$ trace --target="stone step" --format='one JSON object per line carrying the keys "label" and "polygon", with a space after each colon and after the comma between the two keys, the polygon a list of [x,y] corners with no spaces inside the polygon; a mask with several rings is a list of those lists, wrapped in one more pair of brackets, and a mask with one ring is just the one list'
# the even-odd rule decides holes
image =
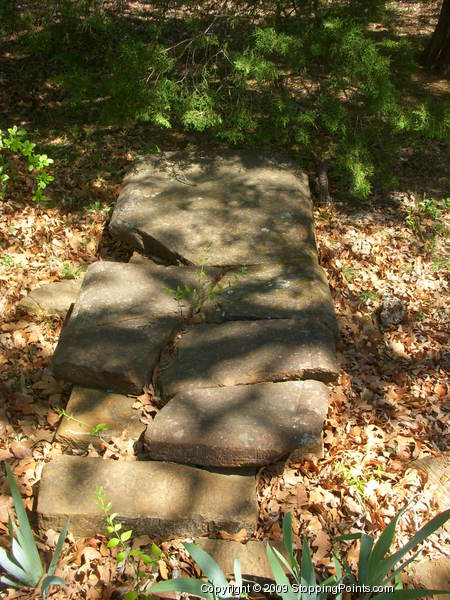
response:
{"label": "stone step", "polygon": [[315,321],[326,325],[337,335],[337,324],[332,300],[325,273],[318,263],[315,251],[311,251],[299,256],[297,264],[271,264],[250,266],[245,270],[234,269],[226,273],[220,280],[222,291],[205,303],[203,310],[207,322],[218,322],[238,320],[275,319],[296,319],[309,328]]}
{"label": "stone step", "polygon": [[143,386],[151,380],[153,370],[157,363],[161,349],[167,344],[182,321],[182,311],[189,312],[189,302],[176,301],[167,290],[188,285],[192,290],[197,286],[198,269],[193,267],[164,267],[153,264],[141,264],[98,262],[89,267],[79,294],[79,299],[67,324],[63,330],[54,355],[53,368],[56,376],[82,386],[111,390],[122,393],[140,394]]}
{"label": "stone step", "polygon": [[268,383],[230,387],[200,389],[182,392],[174,396],[156,416],[153,422],[148,426],[145,437],[151,459],[172,461],[197,465],[230,467],[241,466],[259,466],[272,463],[296,450],[296,457],[301,453],[297,451],[321,453],[321,433],[328,406],[328,390],[323,383],[316,381],[291,381],[280,383]]}
{"label": "stone step", "polygon": [[307,175],[299,170],[296,164],[288,159],[258,152],[221,152],[217,154],[174,152],[147,157],[139,161],[125,178],[110,224],[111,234],[131,244],[142,253],[174,264],[181,262],[200,265],[206,258],[209,265],[246,265],[273,262],[295,262],[306,246],[315,248],[312,206]]}
{"label": "stone step", "polygon": [[118,513],[117,520],[124,523],[124,529],[132,529],[134,535],[147,535],[166,539],[169,535],[192,536],[224,530],[233,533],[245,528],[250,536],[255,531],[257,523],[256,484],[254,475],[224,474],[172,463],[115,461],[75,456],[63,455],[46,464],[43,469],[37,509],[40,530],[61,529],[67,518],[71,518],[70,529],[75,536],[93,536],[105,531],[105,518],[95,499],[97,486],[103,487],[107,498],[112,502],[112,510]]}
{"label": "stone step", "polygon": [[29,314],[39,314],[65,317],[72,304],[76,302],[82,284],[83,278],[81,277],[77,279],[70,279],[53,282],[34,289],[24,298],[19,303],[19,307]]}
{"label": "stone step", "polygon": [[91,444],[95,447],[100,448],[102,442],[99,436],[91,432],[92,428],[103,423],[109,428],[101,432],[101,437],[107,441],[114,437],[123,437],[137,441],[145,429],[145,425],[139,421],[140,413],[131,407],[136,399],[122,395],[94,389],[75,387],[72,392],[65,411],[71,418],[64,416],[58,428],[56,437],[58,441],[72,448],[86,449]]}
{"label": "stone step", "polygon": [[197,325],[178,335],[175,341],[175,350],[164,356],[160,366],[158,383],[164,398],[168,399],[179,393],[197,389],[300,379],[315,379],[326,382],[334,381],[338,374],[335,353],[333,334],[328,328],[314,324],[309,328],[305,328],[302,323],[292,319],[257,321],[238,321],[219,324],[205,324]]}

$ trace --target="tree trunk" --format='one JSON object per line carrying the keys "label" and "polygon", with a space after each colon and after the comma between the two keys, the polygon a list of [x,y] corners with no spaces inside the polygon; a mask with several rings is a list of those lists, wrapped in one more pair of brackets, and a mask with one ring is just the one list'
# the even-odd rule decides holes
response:
{"label": "tree trunk", "polygon": [[448,67],[450,63],[450,0],[444,0],[438,22],[435,30],[424,51],[423,58],[424,63],[427,67],[442,71]]}

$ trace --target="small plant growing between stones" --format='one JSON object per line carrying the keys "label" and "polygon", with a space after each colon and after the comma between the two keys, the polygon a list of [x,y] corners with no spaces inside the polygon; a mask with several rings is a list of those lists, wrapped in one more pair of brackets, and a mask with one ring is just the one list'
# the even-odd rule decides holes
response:
{"label": "small plant growing between stones", "polygon": [[28,519],[20,493],[9,466],[5,462],[5,467],[18,522],[18,526],[8,517],[8,528],[12,544],[11,555],[0,547],[0,566],[8,575],[0,577],[0,583],[5,586],[20,589],[24,587],[36,588],[40,583],[40,591],[43,599],[45,600],[48,589],[52,585],[65,585],[65,581],[61,578],[54,575],[59,559],[64,541],[66,537],[70,520],[68,519],[58,539],[55,550],[46,575],[44,577],[44,570]]}
{"label": "small plant growing between stones", "polygon": [[43,193],[49,183],[54,180],[54,177],[48,174],[46,170],[54,161],[45,154],[39,154],[35,152],[36,144],[29,141],[26,137],[26,131],[15,126],[7,129],[7,135],[0,129],[0,198],[4,197],[6,193],[9,179],[17,177],[13,173],[7,159],[6,153],[15,157],[20,156],[24,157],[27,161],[28,165],[28,171],[34,175],[35,179],[35,184],[32,197],[32,200],[37,203],[44,201],[46,198]]}
{"label": "small plant growing between stones", "polygon": [[[73,414],[69,414],[62,408],[57,407],[54,409],[57,414],[77,423],[82,427],[88,428],[90,426],[86,422],[74,417]],[[104,431],[109,429],[107,424],[103,423],[98,423],[89,429],[91,435],[95,436],[97,435],[101,438],[100,434]]]}
{"label": "small plant growing between stones", "polygon": [[[196,275],[197,282],[197,286],[192,289],[186,283],[183,288],[180,285],[175,288],[165,287],[166,292],[179,304],[181,314],[182,312],[181,302],[186,301],[190,303],[192,316],[196,314],[200,311],[203,301],[207,296],[212,302],[217,295],[223,293],[225,288],[219,281],[213,286],[209,283],[206,275],[205,268],[212,243],[210,243],[206,248],[203,256],[200,262],[200,267]],[[247,269],[244,265],[237,274],[234,275],[234,279],[228,283],[227,287],[230,288],[239,281],[240,277],[246,273]]]}
{"label": "small plant growing between stones", "polygon": [[[119,548],[116,557],[117,562],[124,571],[128,564],[134,572],[134,576],[133,589],[129,590],[124,596],[124,600],[136,600],[140,597],[152,598],[152,596],[142,596],[153,581],[153,569],[158,567],[158,561],[165,558],[164,554],[160,548],[153,542],[151,548],[151,556],[139,548],[132,549],[131,545],[132,537],[132,530],[122,531],[123,524],[116,521],[118,514],[110,511],[112,510],[112,503],[108,501],[103,488],[99,485],[96,490],[96,499],[104,515],[106,522],[106,532],[109,539],[107,546],[110,549]],[[150,572],[143,569],[150,567]]]}

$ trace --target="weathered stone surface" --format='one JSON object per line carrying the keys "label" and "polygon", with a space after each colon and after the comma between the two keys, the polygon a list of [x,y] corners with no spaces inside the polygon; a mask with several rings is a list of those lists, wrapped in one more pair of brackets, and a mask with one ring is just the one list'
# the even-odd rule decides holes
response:
{"label": "weathered stone surface", "polygon": [[[222,570],[225,575],[229,576],[234,574],[234,559],[239,557],[241,564],[241,569],[244,580],[263,579],[273,579],[273,575],[267,557],[267,542],[255,541],[250,541],[245,544],[233,541],[228,541],[220,539],[213,539],[199,538],[196,542],[202,549],[212,556]],[[271,547],[276,549],[287,558],[287,552],[283,544],[279,542],[269,541]]]}
{"label": "weathered stone surface", "polygon": [[316,325],[311,329],[304,328],[300,322],[292,319],[228,322],[219,325],[213,324],[198,325],[177,336],[175,350],[170,356],[165,356],[160,367],[159,386],[165,398],[169,398],[180,392],[185,392],[199,388],[207,388],[276,381],[299,379],[315,379],[326,382],[334,380],[338,375],[336,362],[333,335],[329,329]]}
{"label": "weathered stone surface", "polygon": [[[435,487],[435,497],[440,511],[444,511],[450,508],[450,456],[443,455],[436,457],[428,456],[412,461],[409,467],[420,471],[427,476],[427,482]],[[448,521],[444,526],[450,533],[450,524]]]}
{"label": "weathered stone surface", "polygon": [[142,253],[159,258],[173,264],[178,262],[199,264],[207,257],[209,265],[246,265],[270,262],[294,262],[307,245],[315,247],[312,208],[307,176],[291,161],[262,154],[250,152],[210,154],[177,152],[148,157],[139,161],[125,179],[110,224],[112,234],[132,244]]}
{"label": "weathered stone surface", "polygon": [[101,436],[106,440],[123,435],[130,439],[137,440],[145,429],[145,425],[139,421],[140,413],[132,408],[135,399],[129,397],[94,389],[75,387],[73,390],[66,408],[66,413],[75,419],[63,418],[57,430],[57,439],[61,442],[76,448],[85,448],[90,444],[98,448],[101,444],[100,436],[91,434],[91,428],[101,423],[107,424],[108,429],[101,432]]}
{"label": "weathered stone surface", "polygon": [[104,517],[96,502],[95,493],[97,486],[102,486],[118,517],[126,529],[133,528],[133,534],[166,537],[172,534],[187,536],[222,530],[235,532],[244,527],[250,534],[255,530],[257,521],[256,485],[254,476],[230,474],[224,475],[173,463],[116,461],[64,455],[53,460],[44,466],[40,487],[37,510],[40,529],[60,529],[69,515],[71,519],[70,530],[77,536],[93,536],[104,530]]}
{"label": "weathered stone surface", "polygon": [[332,300],[324,271],[318,264],[315,251],[303,256],[296,265],[290,264],[285,265],[275,264],[251,266],[244,271],[233,270],[226,273],[220,281],[223,291],[215,296],[214,300],[206,303],[204,309],[206,322],[221,322],[226,320],[255,319],[296,319],[309,326],[314,322],[326,324],[337,334],[337,324]]}
{"label": "weathered stone surface", "polygon": [[54,355],[53,368],[56,376],[86,387],[97,387],[124,393],[140,393],[142,388],[150,379],[162,348],[170,340],[181,321],[181,311],[188,313],[190,308],[188,302],[177,302],[166,289],[187,285],[195,287],[197,279],[196,268],[164,267],[151,264],[131,264],[100,262],[89,267],[76,304],[70,319],[62,333]]}
{"label": "weathered stone surface", "polygon": [[328,406],[328,390],[323,383],[316,381],[291,381],[279,383],[268,383],[217,388],[198,389],[179,393],[167,403],[147,429],[145,438],[151,459],[171,461],[210,466],[258,466],[272,463],[295,450],[302,449],[309,453],[321,448],[321,433]]}
{"label": "weathered stone surface", "polygon": [[61,316],[65,316],[72,304],[76,302],[82,284],[83,278],[69,279],[50,283],[37,288],[33,290],[24,298],[19,303],[19,307],[31,314],[42,314]]}
{"label": "weathered stone surface", "polygon": [[428,596],[433,600],[437,600],[443,598],[450,598],[450,557],[444,556],[436,560],[427,560],[419,562],[413,562],[409,569],[409,580],[415,588],[424,589],[445,590],[449,590],[448,595],[440,595]]}

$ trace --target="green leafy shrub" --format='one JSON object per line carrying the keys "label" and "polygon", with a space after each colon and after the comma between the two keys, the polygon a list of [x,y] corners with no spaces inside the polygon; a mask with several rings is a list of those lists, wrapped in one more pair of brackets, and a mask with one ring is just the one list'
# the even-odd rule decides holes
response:
{"label": "green leafy shrub", "polygon": [[55,178],[47,173],[47,169],[54,161],[45,154],[39,154],[35,152],[36,145],[28,140],[26,136],[26,131],[15,126],[8,129],[6,135],[0,129],[0,197],[4,197],[7,191],[8,183],[11,177],[11,170],[8,161],[8,156],[21,156],[27,160],[28,171],[34,175],[35,183],[32,198],[33,202],[40,202],[46,199],[43,193],[47,186]]}
{"label": "green leafy shrub", "polygon": [[58,539],[54,554],[45,577],[41,560],[33,536],[23,502],[9,466],[5,462],[5,467],[18,521],[18,526],[8,517],[8,527],[12,545],[11,555],[0,547],[0,567],[9,575],[0,577],[0,581],[3,585],[20,589],[24,587],[36,588],[42,579],[40,590],[44,600],[50,585],[65,585],[64,579],[54,576],[64,541],[66,537],[69,525],[68,519]]}

